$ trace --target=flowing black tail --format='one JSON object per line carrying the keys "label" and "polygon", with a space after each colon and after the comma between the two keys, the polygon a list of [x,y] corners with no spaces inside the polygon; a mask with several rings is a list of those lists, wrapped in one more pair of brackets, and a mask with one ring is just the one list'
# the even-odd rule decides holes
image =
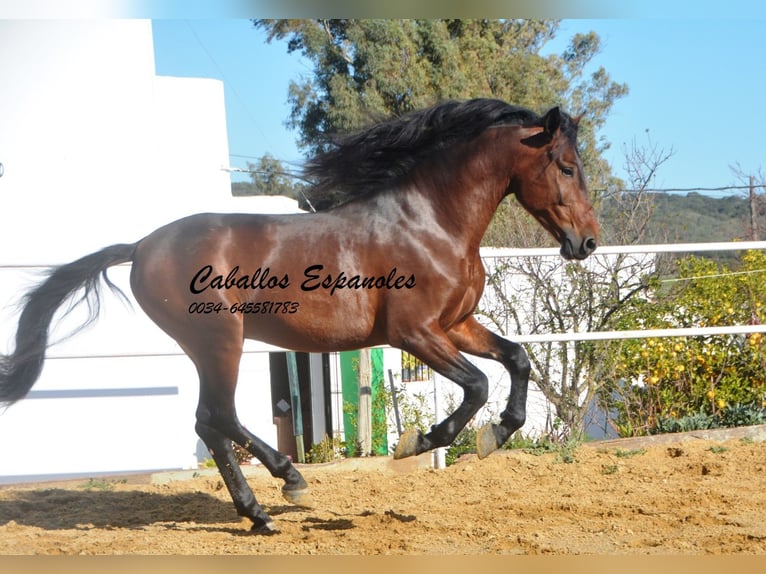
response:
{"label": "flowing black tail", "polygon": [[111,289],[124,297],[120,290],[108,279],[106,271],[109,267],[132,260],[136,244],[119,244],[108,247],[68,264],[55,268],[46,280],[25,297],[17,331],[14,352],[8,356],[0,355],[0,404],[10,405],[26,396],[40,375],[44,363],[50,325],[56,311],[63,303],[83,288],[83,294],[71,308],[84,301],[88,303],[89,317],[70,337],[98,318],[100,305],[100,275]]}

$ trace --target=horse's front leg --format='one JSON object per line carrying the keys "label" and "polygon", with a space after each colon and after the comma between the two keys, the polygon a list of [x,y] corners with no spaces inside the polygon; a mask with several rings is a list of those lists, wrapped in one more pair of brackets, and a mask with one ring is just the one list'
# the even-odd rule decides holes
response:
{"label": "horse's front leg", "polygon": [[493,333],[483,326],[473,316],[452,329],[448,334],[450,338],[460,350],[473,355],[496,360],[503,364],[510,374],[511,382],[510,394],[505,410],[500,414],[500,424],[488,423],[477,433],[477,453],[480,458],[484,458],[505,443],[515,431],[522,427],[526,419],[526,404],[530,365],[526,351],[518,344],[507,340]]}
{"label": "horse's front leg", "polygon": [[424,434],[418,430],[408,430],[401,437],[394,454],[395,459],[416,455],[434,448],[448,446],[476,413],[486,402],[488,397],[488,379],[478,368],[461,355],[460,351],[443,331],[433,330],[410,336],[402,343],[402,348],[413,355],[443,376],[458,384],[464,391],[463,400],[454,412],[441,422],[433,426],[430,432]]}

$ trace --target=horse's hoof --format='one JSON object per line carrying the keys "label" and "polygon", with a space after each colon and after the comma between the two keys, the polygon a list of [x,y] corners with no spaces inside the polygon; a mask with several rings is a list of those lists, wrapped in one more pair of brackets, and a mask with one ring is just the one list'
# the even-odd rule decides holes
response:
{"label": "horse's hoof", "polygon": [[251,534],[262,535],[270,535],[277,534],[279,531],[274,521],[269,519],[268,521],[256,523],[253,524],[250,530]]}
{"label": "horse's hoof", "polygon": [[283,488],[282,493],[283,498],[292,504],[299,506],[311,506],[311,500],[309,488],[305,488],[296,490],[290,490]]}
{"label": "horse's hoof", "polygon": [[478,431],[476,440],[477,442],[477,454],[479,459],[483,459],[499,448],[496,436],[494,430],[494,425],[491,423],[487,423]]}
{"label": "horse's hoof", "polygon": [[416,429],[407,429],[400,437],[400,438],[394,453],[394,459],[396,460],[416,455],[418,443],[422,434],[420,430]]}

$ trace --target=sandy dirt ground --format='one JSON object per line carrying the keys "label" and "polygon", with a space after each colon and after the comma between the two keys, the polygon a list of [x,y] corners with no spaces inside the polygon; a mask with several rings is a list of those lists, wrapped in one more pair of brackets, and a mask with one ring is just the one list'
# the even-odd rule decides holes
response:
{"label": "sandy dirt ground", "polygon": [[158,476],[95,479],[0,488],[0,554],[254,554],[259,555],[376,554],[766,554],[766,442],[761,441],[766,430],[761,426],[756,433],[659,437],[650,442],[616,441],[579,446],[568,463],[555,453],[500,451],[481,461],[469,454],[447,469],[426,468],[423,456],[409,462],[380,458],[300,467],[311,487],[311,507],[293,507],[280,497],[281,483],[256,467],[249,472],[249,481],[263,507],[275,518],[280,532],[269,536],[250,534],[250,523],[238,518],[218,475],[177,474],[157,484]]}

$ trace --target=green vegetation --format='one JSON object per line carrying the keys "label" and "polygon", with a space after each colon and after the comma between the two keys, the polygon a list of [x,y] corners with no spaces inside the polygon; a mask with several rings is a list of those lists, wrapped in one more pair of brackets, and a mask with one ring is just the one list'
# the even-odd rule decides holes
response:
{"label": "green vegetation", "polygon": [[634,456],[641,455],[646,453],[646,449],[642,448],[636,449],[623,449],[617,448],[614,453],[616,457],[621,458],[629,458]]}
{"label": "green vegetation", "polygon": [[332,437],[326,436],[323,440],[318,443],[313,444],[306,454],[306,462],[315,464],[320,463],[325,463],[344,458],[347,456],[348,449],[346,443],[336,436]]}
{"label": "green vegetation", "polygon": [[[747,335],[721,335],[625,340],[616,347],[617,361],[611,383],[602,390],[604,404],[616,409],[615,427],[624,436],[766,423],[766,345],[760,332]],[[666,284],[657,284],[650,298],[636,300],[622,311],[619,329],[637,329],[759,324],[766,320],[766,252],[749,250],[739,258],[737,267],[732,268],[703,257],[689,256],[677,261],[677,278]]]}
{"label": "green vegetation", "polygon": [[269,154],[265,154],[254,163],[248,162],[247,166],[250,173],[250,182],[237,182],[232,184],[232,196],[279,195],[293,198],[298,200],[302,200],[301,191],[306,184],[296,175],[295,170],[288,169],[278,160]]}
{"label": "green vegetation", "polygon": [[655,240],[694,242],[727,241],[734,239],[743,239],[747,230],[749,214],[747,199],[743,196],[732,196],[717,198],[695,193],[689,193],[685,195],[663,194],[653,194],[657,206],[651,222],[650,238]]}
{"label": "green vegetation", "polygon": [[[524,435],[518,430],[502,448],[506,450],[522,449],[525,453],[537,456],[548,454],[555,454],[555,463],[575,463],[575,451],[580,445],[580,441],[572,438],[560,440],[547,436],[536,438],[531,438]],[[476,452],[476,441],[477,429],[470,426],[462,430],[447,450],[445,456],[445,461],[447,466],[454,464],[463,454],[472,454]]]}
{"label": "green vegetation", "polygon": [[113,490],[117,484],[126,484],[128,479],[98,479],[90,478],[87,482],[80,485],[79,488],[90,491],[109,491]]}

